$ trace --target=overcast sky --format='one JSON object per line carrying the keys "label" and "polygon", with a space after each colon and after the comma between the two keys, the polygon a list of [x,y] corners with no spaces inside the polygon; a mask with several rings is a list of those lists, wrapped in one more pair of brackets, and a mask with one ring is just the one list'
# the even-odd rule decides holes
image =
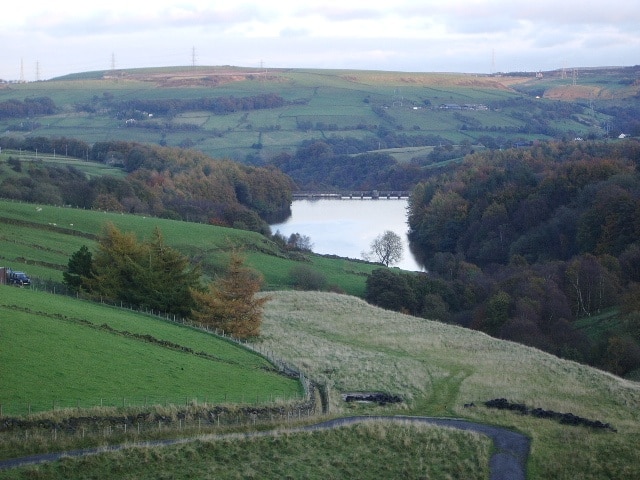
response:
{"label": "overcast sky", "polygon": [[155,0],[151,2],[134,0],[57,0],[18,0],[5,7],[0,32],[0,80],[43,80],[66,74],[86,71],[159,66],[203,65],[232,65],[259,68],[297,67],[482,73],[547,70],[588,66],[628,66],[640,64],[640,3],[636,0],[492,0],[259,0],[243,1]]}

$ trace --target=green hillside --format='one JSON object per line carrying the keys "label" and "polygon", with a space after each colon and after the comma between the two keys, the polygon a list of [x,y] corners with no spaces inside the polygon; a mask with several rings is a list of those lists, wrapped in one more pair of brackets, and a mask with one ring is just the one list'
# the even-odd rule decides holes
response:
{"label": "green hillside", "polygon": [[0,329],[2,333],[2,348],[0,352],[0,400],[4,415],[22,415],[59,408],[111,406],[138,406],[168,403],[182,405],[186,402],[239,403],[249,402],[270,403],[277,397],[281,401],[303,396],[302,387],[297,380],[282,376],[263,358],[234,344],[198,330],[137,313],[56,295],[0,285]]}
{"label": "green hillside", "polygon": [[[0,286],[0,415],[53,414],[50,410],[101,405],[120,407],[210,401],[270,403],[302,394],[300,382],[280,376],[264,358],[209,334],[144,315],[43,292],[59,289],[69,257],[85,244],[92,250],[106,222],[146,240],[158,227],[166,243],[202,267],[206,281],[223,271],[233,247],[242,246],[249,266],[263,273],[265,294],[270,294],[260,336],[253,345],[291,363],[324,388],[331,415],[422,415],[463,418],[520,431],[533,441],[527,478],[546,479],[640,478],[637,450],[640,438],[640,384],[536,349],[490,337],[481,332],[380,309],[363,302],[367,276],[379,266],[360,261],[288,251],[261,234],[243,230],[136,215],[0,200],[0,265],[26,271],[35,280],[32,290]],[[68,137],[88,143],[122,140],[193,148],[219,159],[224,157],[258,164],[283,151],[293,152],[306,140],[340,137],[371,141],[406,167],[416,162],[442,150],[438,143],[408,147],[409,140],[425,134],[471,150],[478,143],[491,149],[514,142],[580,136],[600,139],[609,128],[633,125],[639,89],[632,69],[590,70],[568,79],[559,72],[545,72],[541,79],[527,74],[496,76],[308,70],[257,71],[228,67],[199,67],[195,69],[149,69],[85,74],[0,88],[0,103],[49,97],[57,111],[26,118],[0,116],[2,138]],[[228,478],[280,478],[290,455],[294,478],[349,478],[347,464],[365,467],[388,450],[389,468],[362,478],[485,478],[489,451],[485,437],[458,436],[446,430],[428,432],[377,425],[314,435],[288,433],[273,439],[227,438],[223,444],[204,438],[174,448],[148,447],[131,452],[104,453],[91,460],[65,459],[49,467],[29,467],[0,473],[0,478],[204,477],[224,462]],[[0,434],[1,457],[86,446],[97,439],[73,438],[64,443],[47,430],[31,437],[35,429]],[[520,405],[606,422],[613,430],[564,424],[550,418],[489,408],[483,403],[498,397]],[[281,106],[221,112],[179,108],[187,102],[214,98],[263,100],[271,95],[284,99]],[[71,165],[88,176],[123,175],[120,169],[55,155],[20,151],[20,162]],[[303,265],[323,275],[334,293],[293,291],[292,268]],[[384,392],[403,401],[384,405],[343,401],[343,395],[352,392]],[[577,327],[596,337],[609,328],[608,313],[579,323]],[[140,110],[137,102],[174,106],[163,113]],[[0,179],[18,180],[21,173],[1,163]],[[99,445],[140,438],[122,436],[117,439],[99,438]],[[492,105],[488,108],[443,108],[439,105]],[[459,161],[456,155],[441,159],[443,163]],[[167,436],[189,435],[174,430]]]}
{"label": "green hillside", "polygon": [[265,289],[272,290],[292,287],[291,269],[300,264],[306,265],[323,273],[329,285],[353,295],[363,296],[366,277],[377,265],[343,259],[329,258],[312,254],[293,257],[262,235],[252,232],[222,227],[142,216],[84,210],[44,205],[8,202],[0,200],[0,265],[25,270],[37,280],[60,282],[71,255],[84,245],[94,248],[96,235],[100,234],[105,224],[110,222],[123,232],[134,232],[140,239],[148,239],[156,227],[160,229],[167,244],[184,254],[202,266],[205,276],[211,278],[226,266],[231,248],[241,246],[245,249],[248,264],[262,273],[265,279]]}
{"label": "green hillside", "polygon": [[[273,292],[267,307],[260,346],[297,365],[315,379],[327,384],[333,415],[381,414],[430,415],[467,418],[520,431],[531,437],[532,443],[527,479],[567,479],[638,478],[640,469],[636,460],[637,440],[640,435],[640,385],[539,351],[462,328],[382,310],[350,296],[313,292]],[[263,440],[236,437],[219,440],[203,437],[181,446],[137,449],[102,454],[88,459],[66,459],[51,466],[26,467],[0,474],[1,478],[79,478],[84,475],[123,477],[145,466],[140,478],[156,478],[169,472],[177,479],[214,471],[223,478],[234,478],[238,472],[270,478],[281,478],[283,467],[294,478],[315,478],[318,471],[339,476],[352,471],[347,465],[362,466],[362,478],[375,478],[365,466],[372,463],[380,468],[380,449],[396,453],[391,456],[403,459],[400,467],[390,458],[386,473],[417,478],[429,471],[429,478],[486,478],[487,450],[481,436],[468,437],[446,430],[426,432],[374,423],[363,428],[349,427],[333,433],[289,433]],[[534,408],[551,410],[609,423],[616,431],[564,424],[552,419],[487,408],[483,402],[499,397]],[[341,395],[350,392],[386,392],[403,397],[403,403],[379,407],[374,404],[345,403]],[[31,291],[17,290],[20,297],[34,295]],[[369,442],[374,438],[377,449]]]}
{"label": "green hillside", "polygon": [[[264,72],[232,67],[199,67],[195,70],[160,69],[96,72],[91,76],[76,75],[48,81],[13,85],[0,90],[0,102],[30,98],[49,97],[57,108],[57,112],[30,118],[0,118],[0,129],[18,137],[59,137],[76,138],[90,144],[114,139],[196,148],[215,158],[229,158],[243,161],[248,157],[267,158],[282,151],[294,151],[302,141],[335,135],[360,139],[373,135],[380,126],[409,136],[438,135],[456,144],[466,141],[476,143],[483,135],[500,136],[507,140],[549,138],[563,134],[582,136],[604,134],[603,125],[612,120],[612,113],[605,109],[625,99],[631,101],[638,91],[637,85],[627,82],[634,72],[623,69],[611,71],[597,70],[581,71],[576,84],[560,72],[546,72],[542,79],[532,74],[493,76],[449,74],[330,70],[277,69]],[[198,100],[204,98],[248,98],[261,95],[279,95],[286,103],[281,107],[219,113],[195,109],[167,114],[145,110],[146,117],[127,124],[137,107],[126,108],[131,100],[148,101]],[[539,113],[549,108],[555,110],[544,129],[527,132],[538,120]],[[489,110],[465,110],[439,109],[442,104],[491,105]],[[578,110],[562,112],[555,106],[562,103],[580,106]],[[539,97],[537,107],[528,101]]]}

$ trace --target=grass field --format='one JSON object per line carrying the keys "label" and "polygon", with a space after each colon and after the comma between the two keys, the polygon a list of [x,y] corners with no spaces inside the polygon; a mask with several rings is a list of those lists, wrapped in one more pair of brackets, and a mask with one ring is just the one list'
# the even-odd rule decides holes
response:
{"label": "grass field", "polygon": [[[513,88],[548,89],[550,98],[569,96],[568,101],[579,100],[580,91],[565,88],[567,82],[551,78],[540,80],[523,77],[489,77],[455,74],[284,69],[258,75],[250,70],[230,67],[202,67],[196,72],[181,72],[177,69],[132,70],[117,78],[95,74],[90,78],[63,79],[15,85],[10,89],[0,89],[0,101],[38,96],[49,96],[63,112],[37,118],[40,127],[29,133],[15,131],[15,119],[0,120],[0,128],[17,135],[67,136],[91,143],[113,139],[157,143],[162,140],[170,146],[177,146],[188,139],[197,149],[217,158],[230,158],[242,161],[249,155],[259,154],[264,157],[286,150],[294,151],[302,140],[330,134],[359,138],[366,132],[357,125],[386,126],[408,135],[421,134],[441,135],[454,143],[465,141],[475,143],[478,137],[495,132],[507,139],[523,137],[501,129],[522,124],[511,116],[512,109],[465,113],[477,118],[482,129],[460,131],[461,122],[452,115],[437,108],[442,103],[486,103],[523,96]],[[188,112],[172,118],[154,117],[154,121],[167,122],[172,128],[162,130],[139,128],[124,128],[123,122],[106,113],[79,114],[73,111],[73,105],[92,103],[106,95],[118,102],[133,99],[193,99],[224,96],[247,97],[274,92],[292,103],[280,108],[218,115]],[[636,94],[631,87],[624,88],[606,76],[585,76],[586,99],[596,90],[601,101]],[[554,126],[563,130],[585,135],[593,128],[571,118],[564,124]],[[218,75],[222,81],[214,87],[198,83],[200,79]],[[372,106],[388,106],[388,119],[382,119],[376,115]],[[298,121],[310,121],[313,127],[308,131],[298,130]],[[258,132],[264,132],[259,153],[252,146],[258,142]],[[187,131],[179,129],[186,123],[199,126],[197,130]],[[333,131],[325,131],[329,124]]]}
{"label": "grass field", "polygon": [[[303,397],[300,382],[279,375],[265,359],[236,345],[198,330],[128,311],[60,296],[1,285],[0,306],[0,328],[3,346],[0,350],[0,401],[5,415],[24,415],[54,408],[86,408],[102,406],[138,406],[148,404],[182,404],[186,402],[251,403],[265,403]],[[161,342],[169,342],[180,347],[170,348]],[[148,335],[158,341],[149,341]]]}
{"label": "grass field", "polygon": [[[401,409],[404,413],[464,417],[517,429],[533,439],[529,478],[556,479],[640,478],[640,466],[635,460],[640,432],[640,385],[577,363],[567,361],[528,347],[495,339],[478,332],[377,309],[353,297],[321,293],[279,292],[269,304],[263,328],[262,344],[305,370],[311,377],[326,382],[333,393],[332,399],[334,411],[366,414],[370,408],[342,402],[340,393],[354,391],[382,391],[401,395],[408,400]],[[487,409],[481,403],[492,398],[504,398],[530,406],[573,414],[610,423],[618,429],[617,433],[595,431],[582,427],[571,427],[547,420]],[[476,403],[477,408],[464,408],[464,403]]]}
{"label": "grass field", "polygon": [[215,226],[133,215],[91,211],[60,207],[12,202],[0,200],[0,265],[26,271],[35,278],[60,282],[70,256],[83,245],[95,249],[95,236],[99,234],[108,221],[124,232],[135,232],[140,239],[149,239],[156,227],[160,229],[167,244],[198,262],[202,267],[206,278],[211,278],[225,267],[229,259],[229,252],[232,246],[245,248],[248,265],[261,272],[265,280],[264,289],[271,290],[291,288],[292,282],[289,273],[294,266],[304,263],[321,272],[326,276],[328,283],[337,289],[361,297],[365,288],[366,275],[379,266],[361,262],[329,258],[311,254],[305,256],[305,260],[294,260],[289,258],[271,241],[257,233]]}
{"label": "grass field", "polygon": [[[152,479],[162,478],[183,479],[356,479],[413,479],[424,478],[437,479],[458,478],[468,480],[487,478],[490,444],[487,438],[475,434],[421,426],[400,426],[371,421],[362,425],[312,433],[282,433],[273,437],[261,437],[246,439],[240,436],[218,441],[200,440],[186,444],[157,449],[145,448],[132,448],[106,455],[95,455],[78,460],[68,459],[54,464],[0,472],[0,478],[7,479],[39,478],[54,479],[121,478]],[[455,462],[449,461],[452,454],[457,458]]]}
{"label": "grass field", "polygon": [[[527,478],[564,479],[639,478],[640,468],[636,458],[640,426],[640,385],[576,363],[562,360],[534,349],[488,337],[482,333],[378,309],[350,296],[315,292],[271,292],[272,300],[267,303],[262,337],[257,345],[301,367],[311,378],[327,383],[333,414],[393,414],[461,417],[518,430],[531,438],[532,446]],[[249,440],[239,437],[223,441],[202,440],[174,447],[132,449],[78,460],[68,459],[49,466],[24,468],[0,473],[0,478],[81,478],[74,475],[106,475],[122,478],[128,470],[145,479],[166,473],[174,478],[202,477],[207,472],[216,472],[215,478],[281,478],[284,470],[293,478],[313,478],[315,470],[334,478],[425,478],[487,478],[488,447],[484,437],[463,435],[444,429],[416,429],[375,423],[336,431]],[[565,412],[610,423],[617,431],[603,431],[561,424],[556,421],[486,408],[482,401],[502,397],[534,407]],[[341,393],[355,391],[383,391],[403,396],[404,404],[383,406],[342,402]],[[474,401],[473,409],[463,406]],[[31,293],[15,289],[23,296]]]}

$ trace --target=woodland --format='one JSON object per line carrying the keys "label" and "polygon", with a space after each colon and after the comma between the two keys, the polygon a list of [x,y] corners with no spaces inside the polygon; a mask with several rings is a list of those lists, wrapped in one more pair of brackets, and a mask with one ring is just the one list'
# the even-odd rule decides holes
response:
{"label": "woodland", "polygon": [[[428,273],[416,275],[377,270],[367,281],[367,299],[380,306],[478,329],[497,337],[530,345],[563,357],[591,364],[623,376],[640,367],[640,146],[637,141],[621,142],[544,142],[525,149],[495,150],[468,155],[458,168],[420,183],[413,191],[409,201],[410,238],[414,253],[421,257]],[[591,335],[577,326],[586,319],[604,319],[616,317],[616,329],[603,329],[600,335]]]}
{"label": "woodland", "polygon": [[57,151],[122,168],[128,175],[120,177],[104,176],[90,178],[73,166],[55,166],[32,162],[23,162],[16,156],[9,158],[8,163],[14,171],[27,174],[17,179],[7,178],[0,185],[3,198],[58,205],[68,205],[81,208],[142,214],[226,226],[265,233],[269,232],[269,223],[286,218],[290,213],[291,194],[293,185],[289,177],[274,168],[247,166],[232,161],[216,160],[194,150],[118,141],[98,142],[91,146],[80,141],[66,138],[51,139],[43,137],[29,137],[23,140],[1,137],[0,148],[53,154]]}

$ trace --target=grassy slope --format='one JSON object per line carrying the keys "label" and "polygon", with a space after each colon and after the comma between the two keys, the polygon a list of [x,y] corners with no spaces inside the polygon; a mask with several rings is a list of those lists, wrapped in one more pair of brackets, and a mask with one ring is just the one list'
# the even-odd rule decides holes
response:
{"label": "grassy slope", "polygon": [[[178,88],[178,84],[171,81],[175,71],[152,71],[130,71],[123,79],[62,80],[14,85],[10,88],[0,90],[0,101],[12,98],[22,100],[26,97],[49,96],[63,111],[57,114],[36,119],[42,125],[28,135],[36,135],[78,138],[90,143],[112,139],[158,143],[162,139],[160,130],[138,128],[124,128],[121,121],[100,113],[89,114],[69,113],[64,106],[78,104],[91,104],[93,98],[111,94],[115,100],[139,99],[196,98],[232,95],[238,97],[275,93],[290,101],[303,99],[307,103],[287,105],[281,108],[217,115],[206,112],[191,112],[179,115],[171,121],[174,125],[196,124],[201,130],[189,131],[176,129],[163,132],[167,145],[174,146],[188,139],[199,149],[215,157],[226,157],[242,160],[249,154],[259,153],[250,147],[259,140],[262,144],[261,156],[277,153],[284,149],[294,149],[302,140],[335,134],[345,136],[361,137],[368,132],[357,125],[383,125],[394,129],[399,125],[404,134],[439,134],[455,142],[472,141],[488,132],[459,131],[460,122],[454,112],[423,108],[414,111],[413,106],[424,106],[426,100],[436,107],[443,103],[483,103],[520,96],[511,87],[528,81],[536,87],[544,85],[553,90],[558,82],[551,79],[535,82],[525,78],[493,78],[446,74],[315,70],[274,70],[261,79],[237,76],[235,81],[218,84],[214,87],[198,84],[197,79],[181,84],[190,88]],[[465,115],[477,118],[483,127],[519,126],[521,122],[512,118],[510,108],[500,112],[465,112]],[[311,121],[314,127],[318,122],[339,127],[339,131],[302,131],[297,128],[297,121]],[[383,104],[390,106],[387,112],[394,120],[391,124],[376,115],[370,107]],[[586,135],[590,128],[574,120],[569,120],[560,126]],[[590,81],[601,89],[611,88],[611,80],[591,77]],[[2,130],[15,124],[17,120],[3,120],[0,124]],[[628,88],[622,96],[635,93]],[[201,76],[216,71],[208,72],[202,69]],[[514,135],[500,133],[506,138]]]}
{"label": "grassy slope", "polygon": [[[197,330],[136,313],[60,296],[0,285],[0,326],[2,345],[0,352],[0,400],[5,415],[22,415],[31,412],[51,409],[55,402],[55,407],[142,405],[148,403],[184,403],[185,399],[216,402],[240,402],[245,399],[265,403],[273,399],[274,392],[278,392],[281,399],[303,394],[299,382],[276,374],[265,359],[233,344]],[[180,351],[124,334],[146,335],[191,349],[191,351]],[[207,357],[195,353],[207,353]]]}
{"label": "grassy slope", "polygon": [[[640,431],[640,385],[527,347],[494,339],[481,333],[378,309],[353,297],[326,293],[272,292],[273,299],[267,305],[262,346],[307,370],[313,378],[325,380],[330,387],[333,412],[353,414],[386,413],[419,414],[463,417],[519,430],[533,438],[528,478],[563,479],[640,478],[636,452]],[[447,431],[431,432],[427,439],[422,432],[374,424],[363,429],[348,429],[333,433],[287,435],[278,439],[231,440],[223,443],[200,442],[168,448],[138,449],[81,460],[67,460],[48,467],[33,467],[0,474],[1,478],[84,478],[88,475],[123,477],[142,468],[149,479],[171,471],[172,478],[201,477],[216,471],[216,478],[282,478],[283,471],[295,478],[313,478],[317,470],[336,478],[378,478],[382,475],[392,478],[486,478],[487,450],[480,438],[457,438]],[[550,420],[486,409],[481,401],[497,397],[608,422],[617,428],[617,433],[563,425]],[[356,390],[387,391],[400,394],[409,400],[403,407],[376,407],[341,403],[340,392]],[[380,461],[382,451],[403,459],[404,466]],[[474,400],[476,408],[463,408],[463,404]],[[376,473],[368,476],[368,466]]]}
{"label": "grassy slope", "polygon": [[[96,243],[89,237],[99,234],[106,222],[111,222],[123,231],[133,231],[141,238],[148,238],[156,227],[160,228],[166,243],[202,264],[205,274],[211,276],[227,264],[230,245],[245,245],[248,264],[262,272],[265,278],[265,288],[270,290],[290,287],[289,271],[300,262],[285,258],[273,243],[260,234],[221,227],[140,216],[88,211],[42,205],[13,203],[0,200],[0,265],[25,270],[33,276],[42,279],[62,280],[62,271],[66,268],[69,257],[83,245],[93,248]],[[338,259],[330,259],[315,255],[309,255],[306,264],[323,272],[330,283],[353,295],[362,295],[365,287],[366,274],[375,269],[375,265]],[[19,224],[10,223],[16,221],[23,222]]]}
{"label": "grassy slope", "polygon": [[[577,471],[582,478],[630,478],[640,476],[640,468],[633,460],[640,433],[640,387],[634,383],[518,345],[497,340],[480,333],[376,309],[353,297],[321,293],[275,292],[273,300],[267,304],[262,346],[306,370],[312,378],[326,381],[331,388],[334,412],[370,412],[360,407],[345,408],[341,403],[338,392],[357,390],[381,390],[400,394],[411,400],[401,413],[463,416],[519,429],[531,436],[534,443],[530,467],[533,478],[574,478]],[[74,232],[96,233],[107,218],[126,230],[134,230],[143,236],[150,232],[157,221],[134,216],[106,214],[43,206],[41,211],[33,205],[1,203],[0,217],[28,220],[41,227],[17,231],[13,225],[0,223],[2,261],[21,252],[28,259],[48,258],[58,265],[86,239],[64,233],[61,226]],[[501,396],[531,406],[574,414],[611,423],[618,429],[618,433],[593,432],[583,428],[562,426],[551,421],[488,410],[481,407],[474,409],[460,408],[466,402],[478,402]],[[247,241],[247,233],[205,226],[161,221],[160,225],[168,242],[190,251],[211,253],[221,246],[211,239],[226,240],[227,235],[237,235],[234,241]],[[274,287],[286,270],[275,256],[258,253],[255,249],[249,258],[255,265],[271,272]],[[338,275],[361,265],[356,263],[318,258],[313,261],[329,263]],[[29,272],[58,272],[41,265],[28,265]],[[8,289],[17,294],[26,294],[24,290]],[[122,329],[123,325],[113,324],[113,328]],[[70,309],[64,315],[75,316]],[[129,331],[134,323],[126,322]]]}
{"label": "grassy slope", "polygon": [[[79,460],[69,459],[49,465],[19,469],[0,473],[0,478],[7,479],[39,478],[54,479],[119,478],[151,479],[166,478],[177,479],[304,479],[308,480],[333,479],[379,479],[456,478],[470,480],[487,478],[490,444],[487,438],[476,434],[422,426],[399,426],[376,422],[370,422],[359,426],[310,433],[280,434],[275,437],[240,438],[211,442],[204,440],[160,449],[134,448],[115,453],[91,456]],[[453,453],[456,458],[455,462],[448,461]]]}
{"label": "grassy slope", "polygon": [[[312,378],[323,379],[332,387],[334,410],[361,412],[362,407],[349,407],[341,403],[338,393],[346,391],[386,391],[410,398],[405,412],[415,414],[462,416],[518,429],[532,437],[531,478],[640,478],[640,465],[634,460],[640,434],[640,385],[579,364],[563,360],[531,348],[495,339],[478,332],[381,310],[352,297],[317,293],[279,292],[269,304],[263,328],[265,347],[305,369]],[[570,412],[583,417],[612,423],[619,433],[594,432],[585,428],[564,426],[552,421],[482,408],[462,408],[468,402],[478,403],[500,397],[557,412]]]}

